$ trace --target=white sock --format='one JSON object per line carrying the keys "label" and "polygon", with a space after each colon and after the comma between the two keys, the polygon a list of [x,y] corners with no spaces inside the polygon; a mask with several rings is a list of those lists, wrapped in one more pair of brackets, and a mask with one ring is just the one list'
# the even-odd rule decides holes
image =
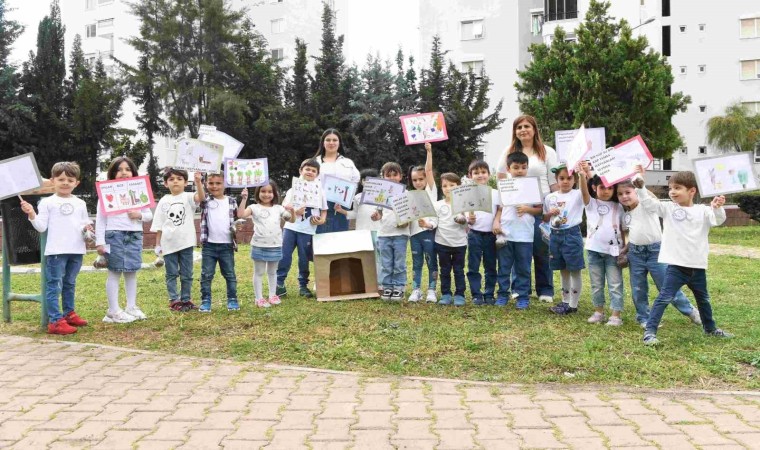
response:
{"label": "white sock", "polygon": [[582,286],[582,279],[580,271],[571,271],[570,274],[571,282],[570,305],[571,307],[576,308],[578,307]]}
{"label": "white sock", "polygon": [[108,312],[112,314],[120,310],[119,303],[119,287],[121,272],[108,271],[108,274],[106,282],[106,289],[108,304]]}
{"label": "white sock", "polygon": [[267,272],[268,280],[269,298],[274,297],[276,294],[277,273],[276,273],[279,261],[271,261],[267,263]]}
{"label": "white sock", "polygon": [[255,295],[255,299],[263,298],[263,277],[266,271],[267,262],[263,261],[258,261],[254,260],[254,269],[253,282]]}
{"label": "white sock", "polygon": [[137,276],[136,272],[124,272],[123,274],[125,282],[126,300],[126,304],[127,308],[131,308],[136,307],[137,283]]}
{"label": "white sock", "polygon": [[561,279],[562,301],[566,303],[570,303],[571,281],[570,273],[566,270],[560,271]]}

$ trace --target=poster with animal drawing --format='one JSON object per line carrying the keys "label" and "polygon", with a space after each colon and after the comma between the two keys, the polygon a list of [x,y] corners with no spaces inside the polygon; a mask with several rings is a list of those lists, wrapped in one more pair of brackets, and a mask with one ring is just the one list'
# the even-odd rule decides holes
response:
{"label": "poster with animal drawing", "polygon": [[450,191],[452,208],[452,214],[456,215],[465,212],[481,211],[490,213],[493,212],[493,200],[491,187],[486,185],[468,184],[455,187]]}
{"label": "poster with animal drawing", "polygon": [[244,146],[244,144],[231,136],[216,129],[216,127],[206,125],[202,125],[199,129],[198,139],[207,142],[214,143],[220,145],[224,148],[223,153],[223,157],[226,159],[233,159],[238,157]]}
{"label": "poster with animal drawing", "polygon": [[268,169],[268,162],[267,158],[253,159],[224,159],[224,172],[225,187],[238,188],[262,186],[269,182]]}
{"label": "poster with animal drawing", "polygon": [[433,217],[437,215],[435,208],[428,194],[425,190],[407,190],[402,194],[392,197],[391,202],[391,206],[397,217],[397,224],[402,225],[426,217]]}
{"label": "poster with animal drawing", "polygon": [[392,209],[391,199],[395,196],[400,194],[406,191],[406,185],[381,178],[366,178],[363,185],[361,204],[368,204],[378,206],[383,208]]}
{"label": "poster with animal drawing", "polygon": [[21,155],[0,161],[0,195],[0,200],[8,198],[32,189],[36,189],[42,186],[42,181],[33,152]]}
{"label": "poster with animal drawing", "polygon": [[321,186],[319,181],[309,181],[294,177],[292,180],[292,199],[291,201],[294,207],[298,208],[302,207],[322,209],[323,205],[321,201]]}
{"label": "poster with animal drawing", "polygon": [[221,169],[223,154],[223,148],[221,145],[196,139],[182,138],[176,142],[176,158],[173,167],[179,169],[196,172],[213,173],[220,173]]}
{"label": "poster with animal drawing", "polygon": [[652,163],[653,157],[640,135],[639,135],[615,146],[587,156],[596,174],[599,175],[606,187],[610,187],[619,182],[633,176],[636,172],[636,166],[640,165],[646,169]]}
{"label": "poster with animal drawing", "polygon": [[101,208],[106,215],[112,215],[154,206],[155,204],[150,182],[149,177],[146,175],[137,177],[104,181],[96,183],[96,188]]}
{"label": "poster with animal drawing", "polygon": [[[571,130],[559,130],[555,131],[555,148],[559,162],[567,162],[567,155],[570,144],[576,136],[578,129]],[[606,149],[606,131],[604,127],[598,128],[584,128],[586,139],[590,144],[591,147],[585,158],[589,158],[596,153]]]}
{"label": "poster with animal drawing", "polygon": [[520,177],[518,178],[511,178],[503,179],[498,181],[498,188],[502,205],[505,206],[511,206],[531,204],[539,204],[543,203],[539,177]]}
{"label": "poster with animal drawing", "polygon": [[435,142],[447,140],[448,138],[444,116],[442,112],[434,112],[432,113],[426,113],[401,116],[400,119],[404,135],[405,145],[411,145],[429,142]]}
{"label": "poster with animal drawing", "polygon": [[348,181],[338,177],[330,175],[325,175],[322,181],[322,185],[327,201],[339,204],[345,208],[350,209],[359,183]]}
{"label": "poster with animal drawing", "polygon": [[753,156],[751,152],[745,152],[697,159],[693,161],[700,197],[710,197],[739,192],[751,191],[760,189],[760,179],[753,169]]}

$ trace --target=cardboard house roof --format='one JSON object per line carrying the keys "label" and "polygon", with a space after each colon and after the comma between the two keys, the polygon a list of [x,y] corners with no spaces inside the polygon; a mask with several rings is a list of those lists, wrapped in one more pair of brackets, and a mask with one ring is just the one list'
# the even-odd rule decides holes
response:
{"label": "cardboard house roof", "polygon": [[313,251],[314,255],[331,255],[343,253],[352,253],[364,251],[370,251],[374,252],[374,247],[370,230],[355,230],[337,233],[327,233],[314,235],[313,242]]}

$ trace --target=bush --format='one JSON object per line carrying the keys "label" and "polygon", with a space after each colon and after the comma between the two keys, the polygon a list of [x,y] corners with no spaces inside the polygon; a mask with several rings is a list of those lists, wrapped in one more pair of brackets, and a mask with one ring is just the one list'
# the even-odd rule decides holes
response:
{"label": "bush", "polygon": [[760,193],[755,192],[755,193],[742,194],[735,197],[738,205],[741,210],[747,214],[754,220],[760,222]]}

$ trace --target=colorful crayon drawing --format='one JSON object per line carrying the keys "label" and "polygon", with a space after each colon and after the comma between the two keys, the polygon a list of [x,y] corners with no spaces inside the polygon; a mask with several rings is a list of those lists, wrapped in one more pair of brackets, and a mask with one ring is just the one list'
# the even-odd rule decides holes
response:
{"label": "colorful crayon drawing", "polygon": [[225,159],[224,167],[225,175],[224,173],[225,186],[234,188],[253,187],[266,185],[269,181],[268,170],[268,162],[267,158],[251,159],[229,159]]}
{"label": "colorful crayon drawing", "polygon": [[135,210],[139,210],[148,207],[153,207],[155,203],[148,176],[143,176],[124,179],[109,180],[96,183],[96,188],[101,208],[106,215],[117,214]]}
{"label": "colorful crayon drawing", "polygon": [[316,208],[321,209],[323,206],[321,200],[321,186],[319,181],[309,181],[294,177],[292,180],[292,204],[296,207]]}
{"label": "colorful crayon drawing", "polygon": [[348,181],[341,178],[330,175],[325,175],[323,180],[322,185],[327,201],[335,203],[350,209],[354,197],[359,184]]}
{"label": "colorful crayon drawing", "polygon": [[195,139],[182,138],[175,143],[176,153],[176,158],[173,167],[179,169],[208,173],[220,173],[222,161],[223,147],[220,145]]}
{"label": "colorful crayon drawing", "polygon": [[756,190],[760,189],[758,177],[753,171],[752,152],[744,152],[713,157],[697,159],[693,161],[699,189],[699,194],[703,197],[709,197],[726,194]]}
{"label": "colorful crayon drawing", "polygon": [[395,196],[405,192],[407,186],[392,181],[379,178],[366,178],[364,182],[361,203],[373,205],[388,209],[392,209],[391,199]]}
{"label": "colorful crayon drawing", "polygon": [[405,141],[405,145],[411,145],[429,142],[436,142],[448,139],[444,115],[440,112],[435,112],[431,113],[426,113],[401,116],[400,119]]}

